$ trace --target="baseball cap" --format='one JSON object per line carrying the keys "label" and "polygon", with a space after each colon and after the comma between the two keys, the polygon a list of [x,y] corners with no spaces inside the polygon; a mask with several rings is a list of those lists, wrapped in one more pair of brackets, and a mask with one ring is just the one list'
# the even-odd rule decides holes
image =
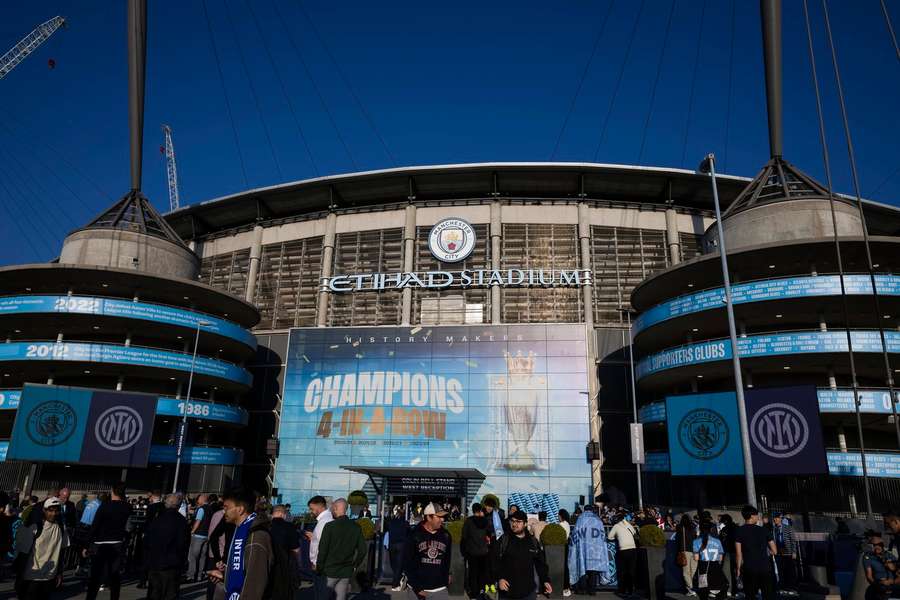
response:
{"label": "baseball cap", "polygon": [[436,507],[434,503],[429,503],[425,508],[422,514],[426,516],[428,515],[445,516],[449,513],[441,508]]}
{"label": "baseball cap", "polygon": [[43,504],[43,508],[58,507],[61,505],[61,501],[56,497],[52,497],[45,500]]}

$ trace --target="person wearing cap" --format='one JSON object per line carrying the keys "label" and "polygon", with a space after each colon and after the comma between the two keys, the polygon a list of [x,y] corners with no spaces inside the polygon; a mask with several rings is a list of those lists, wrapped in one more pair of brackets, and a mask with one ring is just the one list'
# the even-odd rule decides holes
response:
{"label": "person wearing cap", "polygon": [[535,583],[535,572],[539,581],[541,592],[548,595],[552,592],[544,550],[540,542],[527,531],[527,514],[517,509],[509,515],[510,534],[504,536],[496,543],[492,545],[492,559],[501,597],[513,600],[534,599],[538,590]]}
{"label": "person wearing cap", "polygon": [[18,528],[15,545],[17,554],[17,560],[21,569],[16,585],[16,591],[19,598],[31,600],[47,599],[62,584],[63,562],[63,550],[69,546],[69,537],[60,522],[60,512],[62,504],[58,498],[52,497],[43,501],[42,521]]}
{"label": "person wearing cap", "polygon": [[771,532],[763,527],[759,526],[759,512],[753,505],[746,505],[742,510],[742,515],[745,521],[744,525],[738,528],[735,537],[736,559],[736,576],[742,580],[744,592],[748,599],[755,599],[758,591],[762,593],[762,600],[774,600],[775,596],[771,556],[777,555],[777,549]]}
{"label": "person wearing cap", "polygon": [[785,522],[782,512],[774,512],[772,516],[772,533],[777,549],[776,560],[779,576],[778,589],[788,591],[796,590],[796,559],[797,545],[791,525]]}
{"label": "person wearing cap", "polygon": [[442,525],[447,512],[430,502],[423,511],[423,519],[409,535],[404,548],[403,568],[407,578],[407,596],[409,600],[449,600],[448,587],[450,580],[450,572],[452,545],[450,535]]}

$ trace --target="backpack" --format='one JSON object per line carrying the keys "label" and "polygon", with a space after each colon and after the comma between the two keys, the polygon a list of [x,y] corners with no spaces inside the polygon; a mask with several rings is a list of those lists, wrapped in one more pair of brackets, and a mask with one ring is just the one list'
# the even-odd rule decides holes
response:
{"label": "backpack", "polygon": [[271,535],[269,521],[253,527],[251,532],[264,531],[270,538],[270,545],[272,549],[272,564],[269,571],[266,587],[263,597],[267,600],[293,600],[296,592],[300,586],[298,567],[290,554],[283,546],[273,543]]}

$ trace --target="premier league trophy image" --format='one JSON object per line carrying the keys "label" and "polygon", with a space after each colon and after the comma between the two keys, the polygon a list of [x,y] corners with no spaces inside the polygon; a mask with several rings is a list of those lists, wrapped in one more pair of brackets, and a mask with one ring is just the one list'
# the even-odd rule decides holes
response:
{"label": "premier league trophy image", "polygon": [[492,383],[492,394],[498,437],[496,467],[511,470],[522,471],[546,469],[545,459],[535,455],[532,442],[539,430],[546,426],[539,421],[539,411],[542,405],[541,401],[546,392],[546,380],[544,376],[534,375],[535,359],[534,351],[525,356],[519,350],[514,357],[511,353],[504,353],[508,372],[506,377],[494,377]]}

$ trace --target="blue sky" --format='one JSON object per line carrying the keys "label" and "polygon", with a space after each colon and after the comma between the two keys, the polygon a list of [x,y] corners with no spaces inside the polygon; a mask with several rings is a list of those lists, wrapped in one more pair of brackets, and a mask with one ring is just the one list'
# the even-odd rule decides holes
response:
{"label": "blue sky", "polygon": [[[209,29],[202,0],[168,1],[150,1],[143,188],[160,210],[168,206],[160,124],[173,126],[183,205],[258,186],[322,175],[396,166],[477,161],[591,161],[693,168],[705,152],[715,151],[725,172],[752,177],[768,157],[758,3],[722,0],[640,0],[545,2],[320,2],[309,0],[206,0]],[[7,6],[0,28],[0,53],[55,13],[65,15],[70,23],[0,83],[0,265],[54,258],[65,233],[89,220],[129,188],[126,76],[125,2],[51,0]],[[900,69],[877,0],[829,3],[864,197],[900,204],[900,121],[895,114],[900,96]],[[785,2],[785,155],[791,162],[824,181],[801,2]],[[810,2],[836,189],[853,193],[819,2]],[[208,29],[212,30],[226,89],[224,95]],[[900,27],[900,7],[890,2],[895,28]],[[236,145],[226,106],[234,115],[240,154]],[[596,40],[596,52],[576,96]],[[662,51],[670,10],[672,27]]]}

